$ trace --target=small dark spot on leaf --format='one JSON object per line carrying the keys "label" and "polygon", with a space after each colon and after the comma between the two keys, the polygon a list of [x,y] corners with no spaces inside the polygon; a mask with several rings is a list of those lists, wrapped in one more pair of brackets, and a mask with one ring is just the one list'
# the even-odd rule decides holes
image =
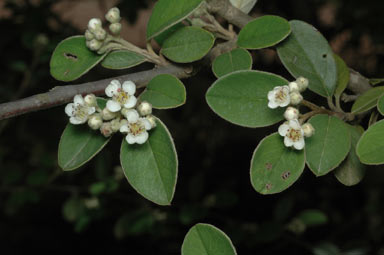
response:
{"label": "small dark spot on leaf", "polygon": [[266,171],[267,170],[271,170],[272,168],[272,164],[268,162],[265,164]]}
{"label": "small dark spot on leaf", "polygon": [[79,60],[77,59],[79,58],[75,55],[70,53],[64,53],[64,56],[68,59],[75,61]]}
{"label": "small dark spot on leaf", "polygon": [[327,57],[327,54],[323,54],[322,57],[325,58]]}
{"label": "small dark spot on leaf", "polygon": [[290,176],[290,172],[289,171],[285,171],[287,172],[284,172],[281,176],[283,180],[285,180]]}
{"label": "small dark spot on leaf", "polygon": [[69,70],[66,70],[64,73],[64,75],[67,75],[69,72]]}
{"label": "small dark spot on leaf", "polygon": [[269,190],[272,188],[272,184],[268,183],[267,183],[265,187],[268,191]]}

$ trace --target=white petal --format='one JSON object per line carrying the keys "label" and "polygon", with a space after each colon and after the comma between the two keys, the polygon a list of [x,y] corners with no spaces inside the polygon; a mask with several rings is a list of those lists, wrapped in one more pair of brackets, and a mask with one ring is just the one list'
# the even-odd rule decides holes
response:
{"label": "white petal", "polygon": [[283,123],[285,124],[280,125],[278,129],[278,131],[281,136],[285,136],[287,133],[290,127],[288,126],[290,125]]}
{"label": "white petal", "polygon": [[144,125],[146,130],[150,130],[152,127],[152,126],[149,120],[145,118],[142,118],[142,121]]}
{"label": "white petal", "polygon": [[88,110],[88,114],[90,115],[94,113],[95,113],[96,110],[95,107],[89,107]]}
{"label": "white petal", "polygon": [[84,101],[83,97],[80,95],[75,95],[74,100],[74,104],[77,105],[84,105],[85,102]]}
{"label": "white petal", "polygon": [[76,125],[85,123],[87,119],[85,118],[86,119],[81,119],[74,117],[70,117],[70,123]]}
{"label": "white petal", "polygon": [[105,90],[105,94],[109,97],[111,97],[116,94],[117,94],[119,89],[121,89],[121,86],[119,81],[117,80],[112,80],[110,84],[109,84]]}
{"label": "white petal", "polygon": [[135,106],[137,101],[136,97],[132,95],[128,98],[128,99],[124,105],[125,108],[131,108]]}
{"label": "white petal", "polygon": [[293,143],[292,139],[291,139],[287,137],[284,138],[284,143],[286,147],[290,147],[294,144]]}
{"label": "white petal", "polygon": [[121,108],[120,104],[117,102],[112,100],[108,100],[107,103],[107,105],[106,106],[109,111],[114,112],[118,112]]}
{"label": "white petal", "polygon": [[65,108],[65,112],[69,117],[73,116],[75,109],[75,108],[73,103],[68,103],[70,104],[67,104]]}
{"label": "white petal", "polygon": [[132,134],[128,133],[128,135],[126,137],[126,141],[130,144],[134,144],[136,141],[136,139]]}
{"label": "white petal", "polygon": [[130,110],[128,110],[126,114],[126,117],[129,123],[136,123],[139,119],[139,115],[137,111],[132,109]]}
{"label": "white petal", "polygon": [[269,100],[268,106],[269,108],[274,109],[278,107],[278,105],[275,101],[271,100],[270,102]]}
{"label": "white petal", "polygon": [[141,144],[145,143],[147,141],[148,137],[149,136],[147,132],[142,132],[142,133],[136,136],[136,143]]}
{"label": "white petal", "polygon": [[295,149],[300,150],[304,148],[305,143],[303,138],[299,139],[299,141],[295,142],[293,145]]}
{"label": "white petal", "polygon": [[136,85],[131,81],[125,81],[122,86],[123,90],[126,92],[130,95],[134,95],[136,91]]}
{"label": "white petal", "polygon": [[274,100],[275,98],[275,92],[276,91],[272,90],[268,92],[268,100]]}
{"label": "white petal", "polygon": [[127,125],[122,125],[120,128],[120,132],[125,133],[126,133],[130,130],[129,129]]}
{"label": "white petal", "polygon": [[284,102],[280,103],[280,107],[285,107],[289,105],[290,101],[290,96],[288,95],[287,94],[286,99]]}
{"label": "white petal", "polygon": [[298,121],[299,120],[294,119],[296,120],[290,120],[289,122],[289,126],[296,130],[301,130],[301,127]]}

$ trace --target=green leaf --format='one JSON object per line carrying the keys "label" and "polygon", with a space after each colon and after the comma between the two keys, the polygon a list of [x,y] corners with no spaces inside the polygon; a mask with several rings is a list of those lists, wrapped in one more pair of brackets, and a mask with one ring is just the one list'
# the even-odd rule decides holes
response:
{"label": "green leaf", "polygon": [[315,132],[313,136],[305,139],[306,145],[305,144],[306,161],[308,166],[313,173],[317,176],[321,176],[326,174],[338,166],[345,158],[350,150],[351,144],[350,132],[346,124],[338,118],[332,116],[321,114],[322,115],[317,115],[311,118],[308,122],[313,125]]}
{"label": "green leaf", "polygon": [[137,53],[131,51],[125,50],[120,50],[118,51],[114,51],[108,54],[101,63],[102,66],[109,69],[125,69],[133,67],[138,65],[146,61],[145,57]]}
{"label": "green leaf", "polygon": [[224,232],[212,225],[199,223],[194,226],[190,229],[186,235],[182,245],[182,255],[237,255],[236,251],[230,239]]}
{"label": "green leaf", "polygon": [[377,107],[379,112],[380,112],[381,115],[384,115],[384,95],[382,95],[379,99],[377,103]]}
{"label": "green leaf", "polygon": [[251,49],[260,49],[270,47],[280,42],[286,38],[291,32],[291,30],[289,22],[283,18],[278,16],[269,15],[265,15],[254,20],[245,25],[241,30],[238,37],[237,45],[244,48]]}
{"label": "green leaf", "polygon": [[384,86],[379,86],[381,87],[375,87],[368,90],[358,97],[357,99],[352,106],[351,112],[355,114],[359,114],[368,111],[376,106],[378,102],[378,100],[384,93]]}
{"label": "green leaf", "polygon": [[378,85],[384,82],[384,78],[371,78],[373,79],[369,79],[370,84],[374,86]]}
{"label": "green leaf", "polygon": [[188,63],[196,61],[204,57],[209,51],[212,47],[214,43],[215,39],[213,35],[209,32],[205,30],[198,27],[188,26],[178,30],[172,34],[164,41],[161,53],[169,59],[175,62],[180,63]]}
{"label": "green leaf", "polygon": [[240,48],[238,48],[223,54],[217,57],[214,61],[212,65],[212,69],[216,77],[219,78],[225,75],[235,71],[242,70],[250,70],[252,67],[252,57],[248,51],[244,49]]}
{"label": "green leaf", "polygon": [[316,226],[326,224],[328,221],[328,217],[322,211],[315,209],[309,209],[302,211],[298,216],[298,218],[308,227]]}
{"label": "green leaf", "polygon": [[366,168],[360,161],[356,153],[356,146],[361,136],[360,132],[357,128],[353,126],[347,125],[350,131],[351,137],[351,148],[347,157],[341,164],[334,172],[336,178],[343,184],[347,186],[351,186],[359,183],[363,178],[365,174]]}
{"label": "green leaf", "polygon": [[382,120],[369,127],[367,131],[363,133],[357,145],[356,150],[357,155],[362,163],[370,165],[376,165],[384,163],[384,120]]}
{"label": "green leaf", "polygon": [[336,88],[337,78],[337,70],[336,63],[333,56],[333,53],[326,39],[312,26],[302,21],[294,20],[290,22],[292,32],[289,37],[276,47],[280,59],[289,72],[296,78],[303,76],[309,80],[309,89],[318,94],[324,97],[328,97],[332,96]]}
{"label": "green leaf", "polygon": [[91,69],[101,61],[102,61],[106,54],[100,55],[96,53],[89,50],[86,46],[86,41],[84,36],[74,36],[66,39],[60,42],[57,46],[52,55],[50,62],[50,71],[52,76],[56,79],[62,81],[72,81],[80,77]]}
{"label": "green leaf", "polygon": [[131,212],[120,217],[116,223],[114,227],[114,234],[116,238],[121,240],[127,236],[131,235],[139,235],[148,232],[150,232],[156,222],[153,214],[149,211],[141,211],[137,211]]}
{"label": "green leaf", "polygon": [[163,44],[166,39],[175,32],[180,29],[186,26],[181,22],[176,24],[164,31],[154,38],[155,41],[162,47]]}
{"label": "green leaf", "polygon": [[96,99],[97,105],[102,111],[106,106],[107,100],[103,98],[98,97]]}
{"label": "green leaf", "polygon": [[179,22],[186,18],[195,10],[200,6],[203,0],[159,0],[154,7],[150,18],[147,27],[147,41]]}
{"label": "green leaf", "polygon": [[338,56],[339,55],[334,54],[334,58],[336,62],[337,70],[337,84],[334,96],[338,98],[340,98],[340,97],[342,93],[346,88],[349,82],[350,74],[349,69],[343,59]]}
{"label": "green leaf", "polygon": [[58,156],[58,163],[61,168],[65,171],[73,170],[81,166],[93,158],[108,142],[110,138],[106,138],[99,132],[92,130],[86,125],[76,125],[68,124],[65,129],[62,135],[59,143]]}
{"label": "green leaf", "polygon": [[272,194],[280,192],[288,188],[299,178],[303,171],[305,166],[305,157],[304,150],[297,150],[284,146],[284,138],[277,133],[274,133],[264,138],[259,144],[253,154],[251,162],[251,171],[250,173],[252,185],[256,191],[262,194]]}
{"label": "green leaf", "polygon": [[151,80],[148,84],[145,91],[139,96],[142,101],[147,101],[152,104],[153,108],[160,109],[164,109],[175,108],[184,104],[186,100],[186,92],[185,87],[181,81],[173,75],[167,74],[160,74]]}
{"label": "green leaf", "polygon": [[129,145],[124,138],[121,148],[120,159],[124,173],[132,187],[140,194],[147,199],[159,205],[170,205],[174,194],[177,179],[178,163],[175,147],[169,132],[163,123],[157,118],[157,125],[153,130],[149,131],[149,138],[146,143]]}
{"label": "green leaf", "polygon": [[259,127],[268,126],[277,123],[283,119],[284,108],[270,109],[268,105],[267,93],[276,86],[288,85],[288,81],[281,77],[270,73],[258,71],[236,71],[220,78],[209,88],[206,94],[206,99],[208,104],[213,111],[221,117],[230,122],[241,126],[250,127]]}

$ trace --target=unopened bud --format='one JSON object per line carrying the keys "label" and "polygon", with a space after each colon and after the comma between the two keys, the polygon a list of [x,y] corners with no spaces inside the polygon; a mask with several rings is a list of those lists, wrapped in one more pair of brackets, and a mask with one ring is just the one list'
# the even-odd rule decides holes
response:
{"label": "unopened bud", "polygon": [[285,112],[284,115],[285,119],[287,120],[291,120],[298,119],[299,115],[299,113],[298,109],[297,109],[293,107],[288,107]]}
{"label": "unopened bud", "polygon": [[106,137],[108,137],[112,135],[113,131],[112,126],[110,122],[105,122],[105,124],[104,122],[100,128],[100,132]]}
{"label": "unopened bud", "polygon": [[96,39],[100,41],[106,40],[104,39],[108,36],[107,35],[106,31],[102,28],[101,27],[97,29],[93,32],[93,33]]}
{"label": "unopened bud", "polygon": [[122,109],[121,114],[122,112],[123,116],[125,116],[128,121],[128,122],[133,123],[137,122],[139,118],[139,114],[136,110],[132,109],[128,109],[124,108],[125,109]]}
{"label": "unopened bud", "polygon": [[103,122],[102,118],[100,114],[94,114],[90,116],[88,120],[88,124],[91,129],[96,130],[100,128],[102,126]]}
{"label": "unopened bud", "polygon": [[96,102],[96,96],[93,94],[89,94],[85,96],[84,99],[85,103],[89,106],[91,107],[95,107],[97,103]]}
{"label": "unopened bud", "polygon": [[101,28],[102,23],[100,19],[96,18],[91,18],[93,19],[89,20],[88,25],[88,29],[91,31],[89,32],[93,32],[99,28]]}
{"label": "unopened bud", "polygon": [[295,82],[290,82],[288,86],[289,86],[290,93],[291,92],[298,92],[299,90],[299,85]]}
{"label": "unopened bud", "polygon": [[151,114],[152,112],[152,105],[146,101],[142,101],[144,102],[141,102],[137,108],[138,111],[141,116],[145,116]]}
{"label": "unopened bud", "polygon": [[296,105],[300,104],[303,99],[302,95],[298,92],[293,92],[291,93],[290,94],[290,104],[292,105]]}
{"label": "unopened bud", "polygon": [[152,115],[148,115],[150,116],[146,116],[146,119],[151,123],[151,127],[154,128],[155,128],[157,124],[156,123],[156,118]]}
{"label": "unopened bud", "polygon": [[122,27],[123,26],[119,23],[112,23],[111,25],[110,23],[109,29],[112,33],[112,34],[116,35],[120,34]]}
{"label": "unopened bud", "polygon": [[84,35],[85,35],[86,40],[89,41],[90,41],[95,38],[94,34],[87,29]]}
{"label": "unopened bud", "polygon": [[303,77],[299,77],[298,79],[297,77],[296,83],[297,83],[299,87],[299,91],[302,92],[308,87],[309,83],[308,79],[307,79]]}
{"label": "unopened bud", "polygon": [[120,16],[120,12],[118,8],[114,7],[110,9],[105,16],[106,19],[111,23],[116,23],[120,22],[121,17]]}
{"label": "unopened bud", "polygon": [[102,117],[103,119],[109,121],[107,120],[111,120],[117,117],[118,113],[119,112],[112,112],[110,111],[106,108],[105,107],[102,111]]}
{"label": "unopened bud", "polygon": [[95,39],[90,40],[92,41],[87,41],[86,44],[89,49],[93,51],[96,51],[100,49],[102,45],[102,42],[99,41]]}
{"label": "unopened bud", "polygon": [[309,123],[306,123],[302,125],[302,127],[304,134],[305,137],[310,137],[314,134],[315,130],[313,126]]}
{"label": "unopened bud", "polygon": [[114,118],[111,122],[111,127],[114,133],[115,132],[116,132],[120,130],[121,124],[119,119],[117,117],[115,120]]}

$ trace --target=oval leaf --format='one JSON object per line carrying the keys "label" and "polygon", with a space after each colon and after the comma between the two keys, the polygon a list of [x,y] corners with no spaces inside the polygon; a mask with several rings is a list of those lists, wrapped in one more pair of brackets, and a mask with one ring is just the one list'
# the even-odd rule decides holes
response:
{"label": "oval leaf", "polygon": [[146,143],[129,145],[124,138],[121,147],[120,159],[123,170],[126,177],[131,186],[140,194],[147,199],[159,205],[170,205],[174,194],[177,178],[178,164],[176,152],[174,144],[169,132],[163,123],[157,118],[157,125],[153,130],[149,131],[149,138]]}
{"label": "oval leaf", "polygon": [[326,39],[312,26],[302,21],[294,20],[289,22],[291,26],[292,32],[286,40],[277,46],[277,51],[280,59],[289,72],[295,77],[303,76],[309,79],[309,89],[318,94],[324,97],[328,97],[332,96],[336,88],[337,76],[337,70],[336,63],[333,56],[333,53]]}
{"label": "oval leaf", "polygon": [[378,101],[377,105],[378,111],[382,114],[380,115],[384,115],[384,96],[381,96]]}
{"label": "oval leaf", "polygon": [[73,170],[80,167],[91,159],[107,144],[110,139],[105,137],[99,132],[92,130],[86,125],[77,125],[67,124],[67,125],[62,135],[59,143],[58,156],[58,163],[61,168],[65,171]]}
{"label": "oval leaf", "polygon": [[337,84],[335,92],[335,97],[340,98],[340,97],[342,93],[346,88],[349,82],[350,74],[349,70],[346,64],[343,59],[338,56],[339,55],[334,54],[334,58],[336,62],[337,70]]}
{"label": "oval leaf", "polygon": [[147,41],[154,37],[158,35],[165,30],[179,22],[187,17],[196,9],[200,6],[203,0],[159,0],[154,7],[150,18],[147,27]]}
{"label": "oval leaf", "polygon": [[86,41],[84,36],[74,36],[66,39],[60,42],[55,49],[52,55],[50,62],[50,71],[52,76],[56,79],[62,81],[73,81],[81,76],[86,73],[96,65],[104,58],[106,54],[100,55],[96,53],[89,50],[86,46]]}
{"label": "oval leaf", "polygon": [[235,71],[242,70],[250,70],[252,66],[252,57],[248,51],[244,49],[240,48],[231,51],[223,54],[217,57],[214,61],[212,65],[212,69],[216,77],[218,78],[225,75]]}
{"label": "oval leaf", "polygon": [[172,34],[164,41],[161,53],[171,60],[178,63],[188,63],[196,61],[204,57],[209,51],[212,47],[214,43],[214,36],[209,32],[203,29],[196,27],[190,27],[185,27],[178,30]]}
{"label": "oval leaf", "polygon": [[288,188],[299,178],[303,171],[305,166],[305,155],[303,150],[295,150],[284,145],[283,137],[281,137],[277,132],[264,138],[259,144],[253,154],[251,162],[251,169],[250,173],[252,185],[256,191],[262,194],[272,194],[280,192]]}
{"label": "oval leaf", "polygon": [[251,49],[257,49],[266,48],[274,45],[280,42],[286,38],[290,34],[291,30],[289,22],[283,18],[276,16],[271,15],[267,15],[256,19],[250,22],[243,27],[240,32],[238,38],[237,45],[244,48]]}
{"label": "oval leaf", "polygon": [[256,3],[258,1],[256,0],[230,0],[231,4],[235,7],[239,9],[243,12],[248,14],[252,9]]}
{"label": "oval leaf", "polygon": [[151,80],[148,84],[145,91],[139,96],[142,101],[147,101],[152,104],[153,108],[160,109],[164,109],[175,108],[179,106],[184,104],[186,100],[186,92],[185,87],[181,81],[177,78],[169,74],[160,74]]}
{"label": "oval leaf", "polygon": [[351,147],[350,134],[349,130],[345,123],[336,117],[321,114],[313,117],[308,121],[315,129],[315,134],[311,137],[306,139],[305,152],[307,165],[316,176],[321,176],[326,174],[338,166],[346,157]]}
{"label": "oval leaf", "polygon": [[356,150],[357,155],[362,163],[370,165],[376,165],[384,163],[384,120],[381,120],[368,128],[368,129],[361,137],[357,145]]}
{"label": "oval leaf", "polygon": [[351,110],[352,113],[357,114],[362,113],[368,111],[376,106],[379,98],[384,94],[384,86],[379,86],[381,87],[376,87],[372,88],[360,95],[354,103]]}
{"label": "oval leaf", "polygon": [[155,41],[162,47],[163,44],[166,39],[172,34],[178,30],[186,26],[181,22],[178,23],[170,27],[164,31],[154,38]]}
{"label": "oval leaf", "polygon": [[221,117],[230,122],[241,126],[250,127],[259,127],[268,126],[278,122],[283,119],[284,108],[270,109],[268,106],[267,93],[276,86],[288,85],[288,81],[281,77],[270,73],[255,71],[237,71],[220,78],[209,88],[206,94],[206,99],[208,104],[213,111]]}
{"label": "oval leaf", "polygon": [[361,134],[357,128],[349,125],[346,126],[350,129],[351,139],[351,148],[347,157],[341,164],[334,172],[336,178],[343,184],[347,186],[351,186],[359,183],[363,178],[365,174],[366,168],[360,161],[356,154],[356,146],[361,136]]}
{"label": "oval leaf", "polygon": [[131,51],[125,50],[120,50],[118,51],[114,51],[108,54],[101,63],[102,66],[109,69],[125,69],[133,67],[138,65],[146,61],[145,57],[137,53]]}
{"label": "oval leaf", "polygon": [[230,239],[224,232],[212,225],[199,223],[190,229],[186,235],[182,245],[182,255],[194,255],[198,254],[205,255],[237,255],[236,251]]}

